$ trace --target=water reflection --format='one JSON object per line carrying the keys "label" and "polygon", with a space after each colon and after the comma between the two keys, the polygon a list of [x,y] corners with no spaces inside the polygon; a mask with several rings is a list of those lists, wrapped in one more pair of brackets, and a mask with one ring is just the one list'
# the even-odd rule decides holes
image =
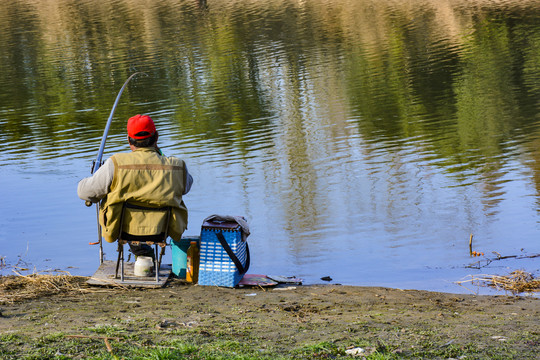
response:
{"label": "water reflection", "polygon": [[[73,195],[76,181],[87,174],[115,95],[127,77],[137,70],[150,75],[132,80],[119,105],[107,145],[107,154],[125,150],[125,119],[135,113],[148,113],[157,120],[165,152],[185,157],[198,181],[190,200],[192,234],[204,216],[216,212],[247,214],[257,235],[255,262],[262,273],[278,267],[316,281],[319,272],[332,268],[340,282],[377,284],[389,282],[405,283],[429,268],[459,269],[469,260],[461,245],[472,231],[493,251],[535,250],[539,193],[538,113],[540,96],[539,9],[536,1],[409,1],[341,0],[201,1],[143,0],[87,1],[17,1],[0,3],[0,88],[1,181],[14,195],[2,209],[2,243],[12,234],[23,244],[37,236],[49,244],[58,226],[94,235],[92,219]],[[37,210],[11,212],[29,202],[55,203],[55,191],[41,191],[44,179],[73,190],[57,190],[69,199],[42,212]],[[38,215],[49,223],[47,236],[38,227],[26,235],[17,226]],[[392,269],[408,275],[389,280]],[[22,176],[32,195],[17,185]],[[339,244],[332,258],[328,258],[328,247]],[[69,262],[63,254],[55,260],[57,264]],[[5,254],[21,254],[21,245]],[[520,233],[519,245],[514,245],[515,234]],[[441,276],[456,279],[458,272]]]}

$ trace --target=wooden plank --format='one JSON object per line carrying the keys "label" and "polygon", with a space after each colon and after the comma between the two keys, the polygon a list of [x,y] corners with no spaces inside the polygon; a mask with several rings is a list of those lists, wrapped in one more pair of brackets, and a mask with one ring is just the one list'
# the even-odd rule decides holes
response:
{"label": "wooden plank", "polygon": [[159,273],[159,282],[155,282],[155,276],[146,277],[136,276],[134,274],[134,263],[130,262],[124,262],[124,281],[122,282],[120,278],[120,273],[118,279],[114,279],[116,266],[116,261],[105,260],[99,267],[92,277],[86,282],[91,285],[106,286],[135,287],[156,288],[163,287],[167,281],[171,273],[171,265],[166,264],[162,264]]}

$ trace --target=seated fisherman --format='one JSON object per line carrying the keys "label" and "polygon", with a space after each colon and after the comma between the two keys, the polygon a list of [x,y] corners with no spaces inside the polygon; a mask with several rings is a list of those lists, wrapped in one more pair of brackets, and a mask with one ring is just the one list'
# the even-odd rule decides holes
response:
{"label": "seated fisherman", "polygon": [[[107,242],[114,242],[118,238],[123,202],[134,205],[157,208],[168,206],[172,208],[168,229],[168,235],[178,242],[187,227],[188,213],[182,197],[189,192],[193,181],[192,177],[188,172],[185,162],[177,158],[163,156],[157,144],[158,134],[153,121],[148,115],[136,115],[129,119],[127,125],[128,139],[132,152],[114,154],[90,177],[82,179],[78,185],[78,196],[83,200],[87,200],[95,203],[101,200],[100,207],[99,221],[102,228],[102,235]],[[122,226],[125,233],[138,236],[153,235],[164,220],[163,216],[158,213],[153,213],[140,211],[138,216],[136,210],[130,211],[130,216],[124,219],[132,219]],[[134,246],[130,244],[131,250],[136,256],[153,256],[152,248],[147,245]]]}

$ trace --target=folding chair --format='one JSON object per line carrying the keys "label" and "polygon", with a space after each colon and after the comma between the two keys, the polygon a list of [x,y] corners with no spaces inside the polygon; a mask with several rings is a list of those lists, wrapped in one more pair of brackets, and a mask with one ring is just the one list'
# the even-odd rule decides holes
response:
{"label": "folding chair", "polygon": [[[159,271],[161,264],[163,254],[165,253],[166,241],[168,237],[168,229],[171,213],[171,209],[168,205],[167,207],[155,208],[145,207],[124,202],[122,209],[121,215],[119,236],[117,240],[118,244],[118,257],[115,274],[115,278],[118,279],[118,272],[120,267],[121,282],[124,282],[124,245],[127,244],[139,245],[141,244],[154,245],[155,259],[154,257],[155,273],[155,277],[156,283],[159,283]],[[159,233],[148,235],[135,235],[129,234],[123,231],[123,225],[128,212],[132,210],[148,212],[164,212],[165,220],[160,229]],[[158,248],[161,248],[161,250],[158,258]]]}

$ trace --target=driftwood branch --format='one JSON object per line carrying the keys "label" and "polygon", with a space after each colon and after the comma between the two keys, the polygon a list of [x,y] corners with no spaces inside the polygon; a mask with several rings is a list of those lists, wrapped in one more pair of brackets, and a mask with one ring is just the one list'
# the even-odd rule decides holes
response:
{"label": "driftwood branch", "polygon": [[494,258],[489,258],[483,259],[465,266],[466,268],[470,268],[479,269],[488,266],[491,262],[499,260],[510,259],[510,258],[519,259],[535,258],[540,257],[540,254],[524,255],[514,255],[502,256],[498,253],[496,252],[492,252],[497,256]]}

